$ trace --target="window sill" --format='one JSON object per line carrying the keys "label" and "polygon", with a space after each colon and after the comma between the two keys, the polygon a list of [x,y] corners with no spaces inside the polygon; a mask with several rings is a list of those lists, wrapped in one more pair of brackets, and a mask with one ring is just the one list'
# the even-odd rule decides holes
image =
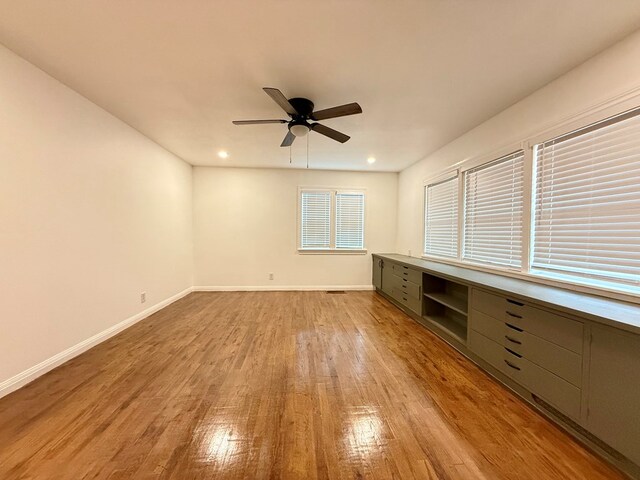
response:
{"label": "window sill", "polygon": [[298,254],[309,255],[362,255],[367,254],[367,249],[297,249]]}

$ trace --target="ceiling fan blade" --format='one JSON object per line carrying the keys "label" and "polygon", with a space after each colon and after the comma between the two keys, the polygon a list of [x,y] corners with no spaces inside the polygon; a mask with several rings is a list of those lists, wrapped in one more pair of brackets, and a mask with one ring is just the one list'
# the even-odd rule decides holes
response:
{"label": "ceiling fan blade", "polygon": [[296,137],[294,137],[296,136],[290,132],[292,131],[288,131],[287,134],[284,139],[280,146],[282,147],[286,147],[291,146]]}
{"label": "ceiling fan blade", "polygon": [[286,120],[242,120],[240,121],[233,121],[232,123],[236,125],[242,125],[263,124],[273,124],[277,123],[279,124],[284,123],[288,123],[288,121]]}
{"label": "ceiling fan blade", "polygon": [[297,115],[298,113],[281,91],[279,89],[268,87],[264,87],[263,89],[283,110],[290,115]]}
{"label": "ceiling fan blade", "polygon": [[317,132],[341,143],[344,143],[350,139],[350,137],[340,132],[325,126],[317,123],[311,125],[311,129]]}
{"label": "ceiling fan blade", "polygon": [[312,113],[311,118],[317,121],[327,119],[334,118],[356,114],[362,113],[362,109],[358,103],[351,103],[343,105],[322,110]]}

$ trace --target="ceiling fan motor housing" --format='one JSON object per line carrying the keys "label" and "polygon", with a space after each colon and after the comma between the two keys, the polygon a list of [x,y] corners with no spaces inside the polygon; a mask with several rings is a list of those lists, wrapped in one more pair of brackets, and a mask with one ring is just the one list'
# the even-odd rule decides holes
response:
{"label": "ceiling fan motor housing", "polygon": [[294,119],[297,117],[309,118],[313,112],[314,108],[314,103],[308,99],[304,98],[292,98],[288,100],[288,101],[298,113],[298,115],[291,115]]}

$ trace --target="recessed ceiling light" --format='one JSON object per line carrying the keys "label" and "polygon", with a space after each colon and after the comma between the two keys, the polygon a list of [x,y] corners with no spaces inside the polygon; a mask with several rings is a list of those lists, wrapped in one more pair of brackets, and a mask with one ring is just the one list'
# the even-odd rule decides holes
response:
{"label": "recessed ceiling light", "polygon": [[371,164],[375,163],[376,159],[373,157],[368,157],[367,160],[368,163]]}
{"label": "recessed ceiling light", "polygon": [[218,156],[223,159],[228,158],[229,155],[227,151],[223,151],[223,150],[218,152]]}

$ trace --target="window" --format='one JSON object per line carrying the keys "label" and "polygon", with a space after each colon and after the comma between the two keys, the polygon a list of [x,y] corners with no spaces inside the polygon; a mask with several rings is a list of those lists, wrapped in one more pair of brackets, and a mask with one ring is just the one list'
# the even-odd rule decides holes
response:
{"label": "window", "polygon": [[539,143],[532,149],[519,149],[513,153],[481,165],[467,168],[461,167],[462,173],[451,173],[425,185],[424,256],[450,262],[505,269],[525,277],[560,283],[565,283],[640,296],[640,107]]}
{"label": "window", "polygon": [[455,176],[425,186],[425,235],[424,254],[429,255],[443,257],[457,258],[458,253],[458,176],[456,171]]}
{"label": "window", "polygon": [[532,272],[548,276],[592,285],[616,288],[637,293],[640,287],[640,112],[634,111],[540,144],[536,149],[536,169],[534,227],[532,257]]}
{"label": "window", "polygon": [[464,230],[463,259],[473,262],[520,269],[522,262],[523,177],[524,152],[520,151],[487,164],[465,171]]}
{"label": "window", "polygon": [[317,251],[340,251],[351,252],[364,250],[364,232],[365,194],[361,191],[345,191],[322,189],[315,190],[307,189],[300,189],[300,250]]}
{"label": "window", "polygon": [[301,248],[314,249],[326,249],[331,247],[330,237],[330,231],[331,217],[330,213],[331,201],[331,192],[315,191],[306,191],[301,193],[301,223],[302,227],[301,236]]}
{"label": "window", "polygon": [[364,193],[336,193],[336,248],[353,249],[364,249]]}

